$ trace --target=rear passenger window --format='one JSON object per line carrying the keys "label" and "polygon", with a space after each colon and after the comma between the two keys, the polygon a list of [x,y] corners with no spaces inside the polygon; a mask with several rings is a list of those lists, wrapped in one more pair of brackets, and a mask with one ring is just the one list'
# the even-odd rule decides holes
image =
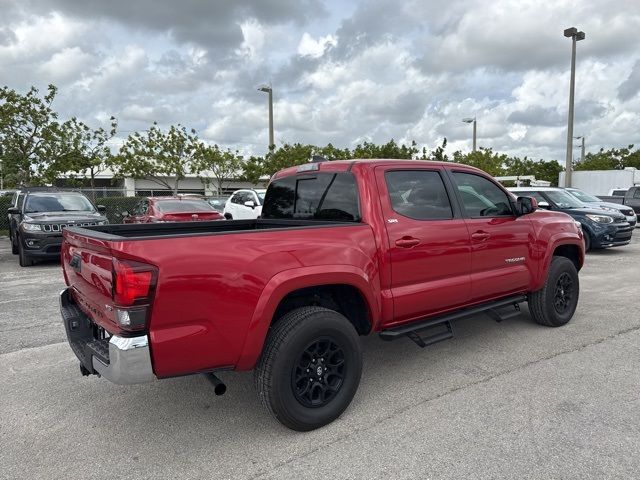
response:
{"label": "rear passenger window", "polygon": [[468,216],[473,217],[483,217],[510,216],[514,213],[511,208],[509,196],[500,188],[488,179],[478,175],[459,172],[454,172],[453,176],[462,200],[464,208]]}
{"label": "rear passenger window", "polygon": [[426,220],[449,219],[453,218],[452,208],[442,179],[439,172],[423,170],[401,170],[385,172],[385,179],[393,210],[403,216],[418,220]]}
{"label": "rear passenger window", "polygon": [[262,218],[272,219],[287,218],[310,220],[328,220],[354,222],[360,222],[359,204],[356,184],[353,175],[349,173],[320,173],[313,175],[307,174],[282,178],[272,181],[267,191],[262,212]]}

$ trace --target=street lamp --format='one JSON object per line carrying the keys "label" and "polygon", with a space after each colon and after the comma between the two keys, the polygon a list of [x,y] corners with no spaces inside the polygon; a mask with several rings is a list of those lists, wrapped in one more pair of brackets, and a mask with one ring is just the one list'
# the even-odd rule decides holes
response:
{"label": "street lamp", "polygon": [[565,178],[565,187],[571,187],[572,151],[573,123],[574,117],[574,103],[575,81],[576,42],[585,39],[585,33],[576,29],[575,26],[564,30],[564,36],[572,39],[571,75],[570,82],[569,108],[568,117],[568,124],[565,167],[566,167]]}
{"label": "street lamp", "polygon": [[473,125],[473,152],[477,151],[476,150],[476,117],[474,116],[473,118],[467,117],[469,118],[464,118],[461,120],[465,123],[472,123]]}
{"label": "street lamp", "polygon": [[580,140],[581,140],[581,163],[584,163],[585,157],[585,136],[583,135],[581,136],[572,137],[575,139]]}
{"label": "street lamp", "polygon": [[271,152],[275,147],[274,137],[273,118],[273,107],[272,86],[264,84],[258,87],[258,91],[260,91],[268,93],[269,113],[269,151]]}

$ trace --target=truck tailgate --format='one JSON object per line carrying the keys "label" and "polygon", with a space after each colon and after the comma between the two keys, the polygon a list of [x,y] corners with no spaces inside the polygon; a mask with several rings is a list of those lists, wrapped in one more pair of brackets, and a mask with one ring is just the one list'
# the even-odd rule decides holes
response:
{"label": "truck tailgate", "polygon": [[113,335],[118,329],[114,309],[114,302],[112,297],[113,279],[112,272],[113,268],[110,242],[87,238],[64,229],[64,240],[61,253],[61,261],[66,281],[70,288],[73,299],[85,314],[98,325]]}

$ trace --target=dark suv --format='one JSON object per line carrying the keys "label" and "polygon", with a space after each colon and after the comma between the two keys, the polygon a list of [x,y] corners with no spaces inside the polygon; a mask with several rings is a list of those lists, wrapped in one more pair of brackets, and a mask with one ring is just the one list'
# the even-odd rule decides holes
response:
{"label": "dark suv", "polygon": [[11,206],[8,210],[10,237],[12,245],[12,254],[19,254],[19,262],[22,267],[31,266],[37,258],[55,258],[59,256],[62,239],[62,229],[67,226],[82,226],[103,225],[108,223],[107,218],[100,213],[106,209],[102,206],[96,206],[84,195],[78,192],[60,191],[52,188],[33,187],[22,188],[14,193]]}
{"label": "dark suv", "polygon": [[507,189],[518,196],[528,196],[536,198],[539,207],[542,208],[566,213],[580,223],[584,234],[585,250],[593,248],[604,248],[627,245],[631,240],[633,229],[623,214],[609,209],[604,209],[587,205],[569,193],[565,189],[556,187],[541,187],[528,186]]}

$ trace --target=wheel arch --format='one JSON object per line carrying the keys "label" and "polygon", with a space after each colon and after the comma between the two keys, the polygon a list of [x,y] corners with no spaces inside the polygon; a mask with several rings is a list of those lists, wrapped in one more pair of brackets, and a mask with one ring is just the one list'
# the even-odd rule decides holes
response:
{"label": "wheel arch", "polygon": [[269,328],[288,311],[302,306],[317,305],[339,311],[353,324],[359,334],[366,335],[374,329],[380,317],[380,294],[378,278],[371,279],[360,269],[346,265],[323,266],[287,270],[273,277],[266,285],[256,306],[239,359],[236,365],[236,370],[246,370],[254,367],[261,353]]}

